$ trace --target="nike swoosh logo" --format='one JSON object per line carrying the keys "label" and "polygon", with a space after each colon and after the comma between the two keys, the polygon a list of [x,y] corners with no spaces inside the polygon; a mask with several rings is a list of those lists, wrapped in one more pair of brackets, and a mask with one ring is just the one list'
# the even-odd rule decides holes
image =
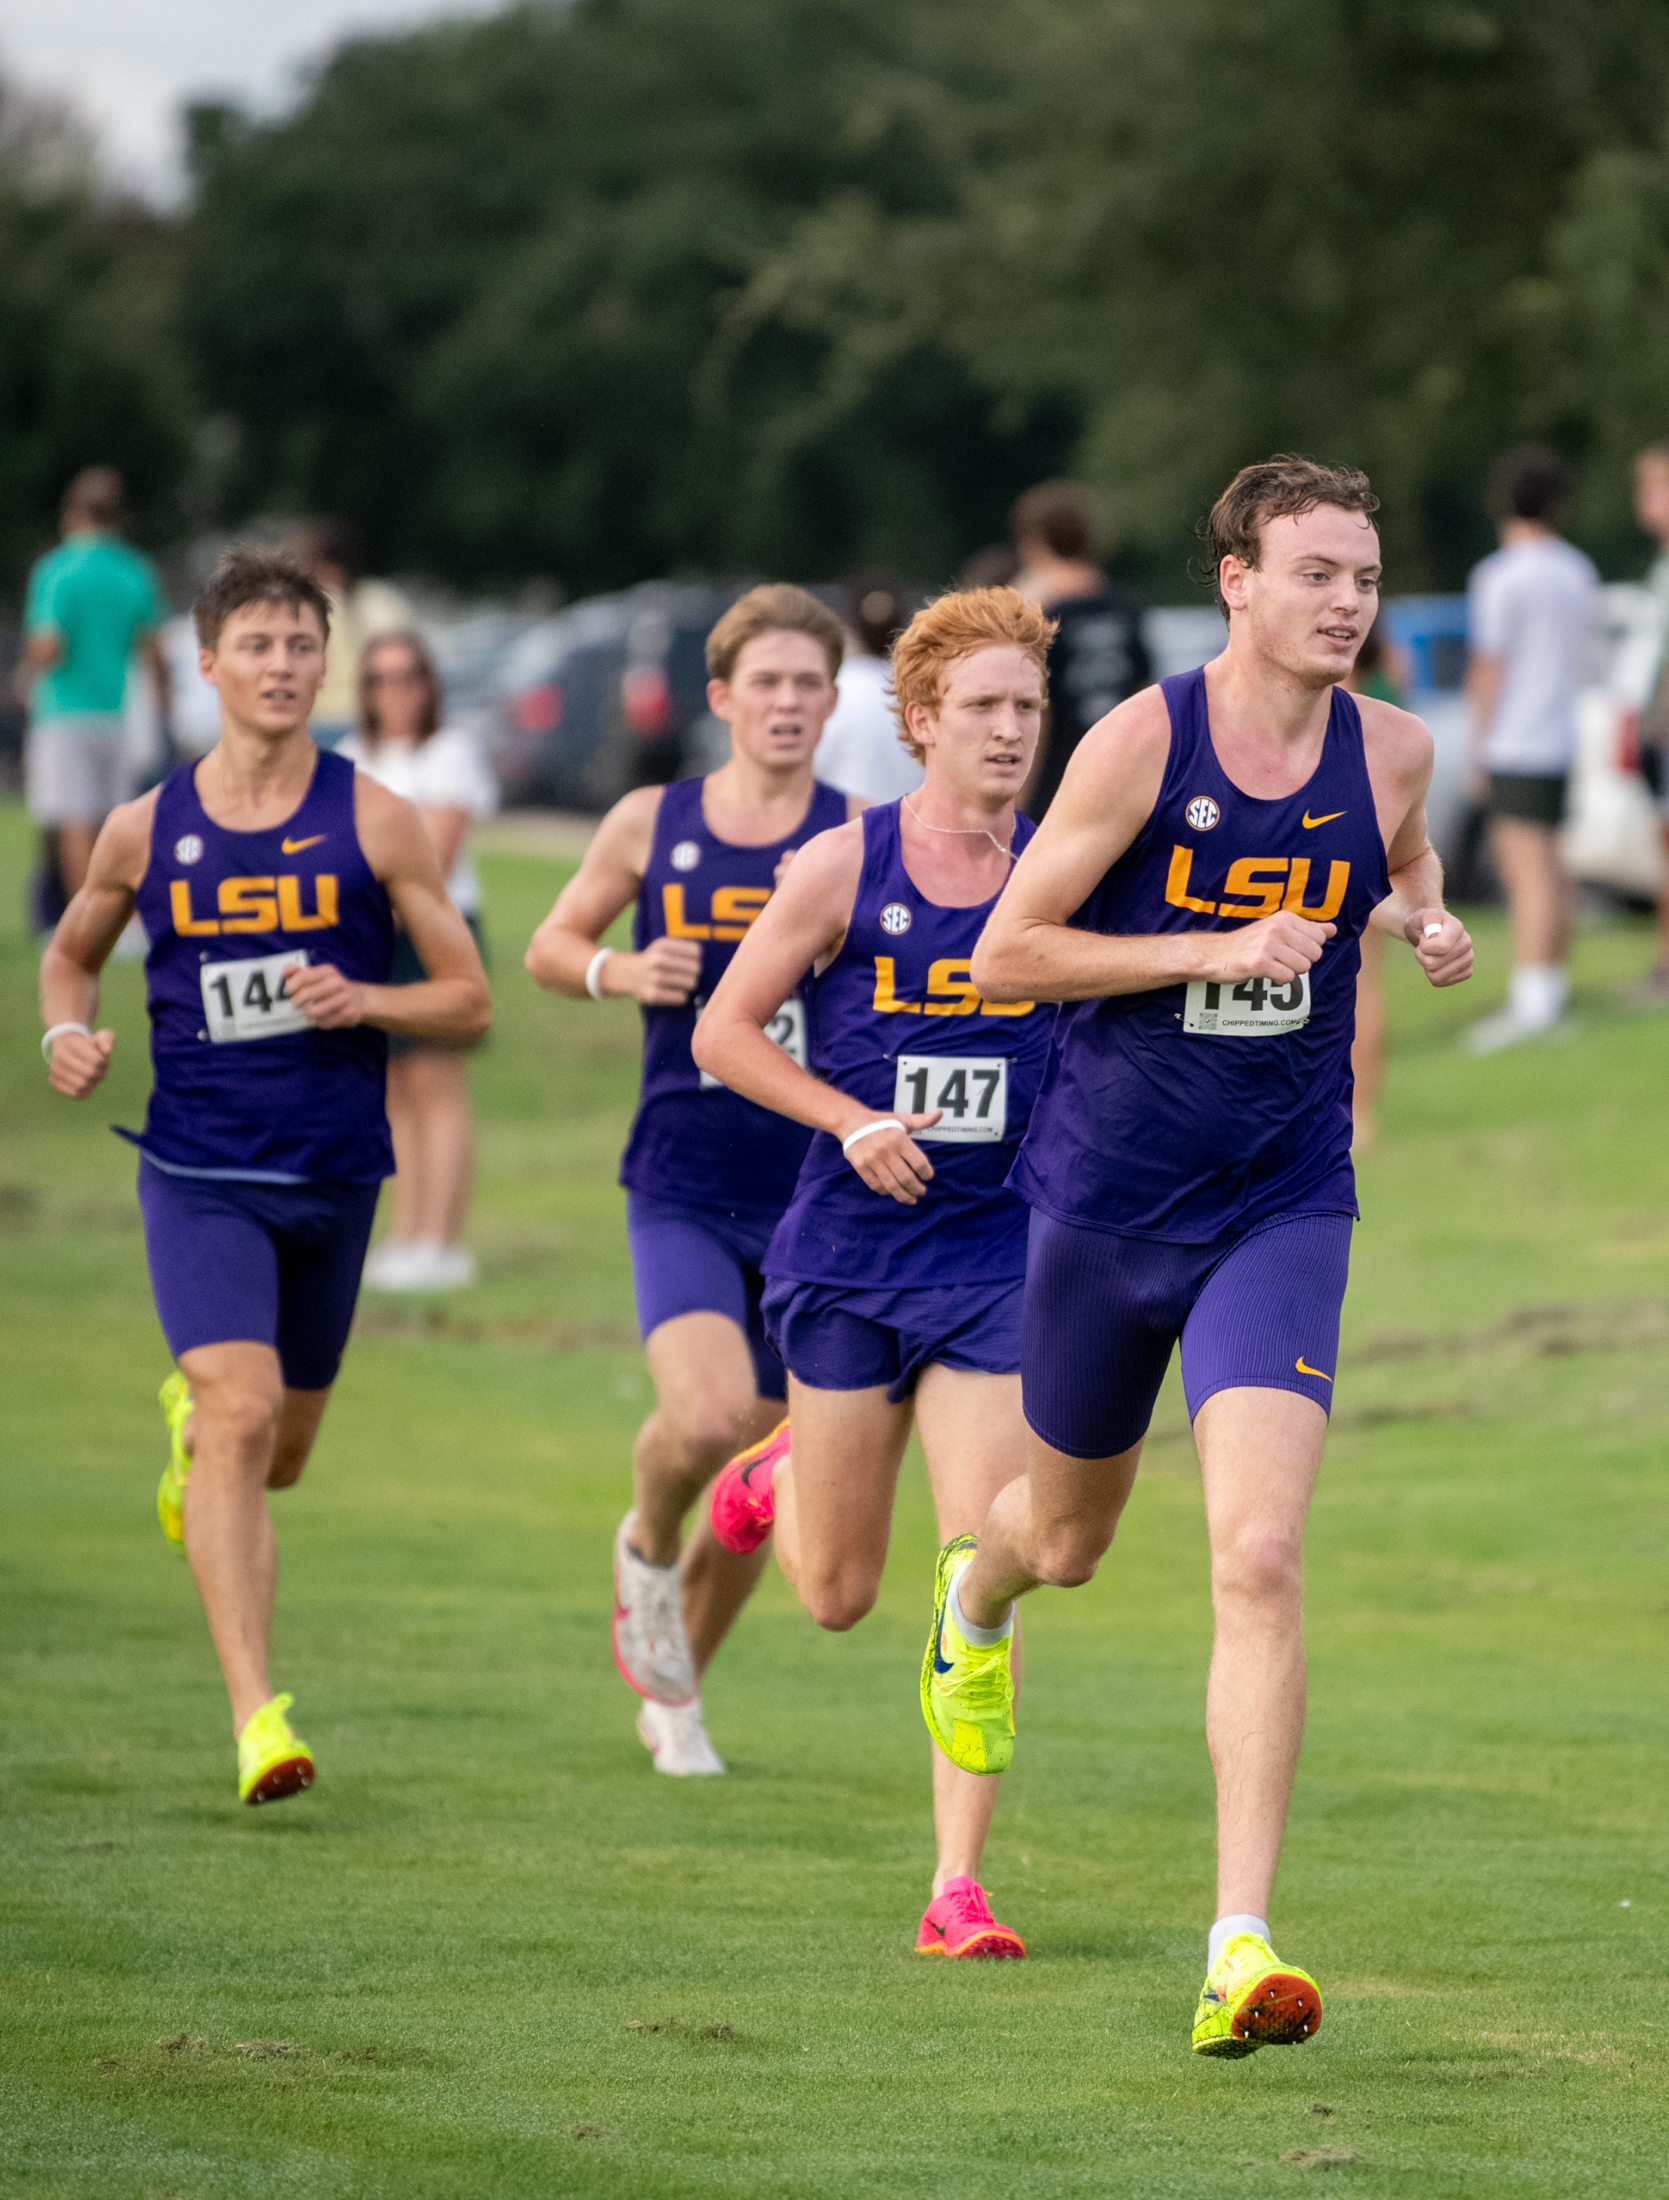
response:
{"label": "nike swoosh logo", "polygon": [[1311,817],[1306,810],[1301,821],[1304,829],[1311,829],[1335,820],[1347,814],[1346,810],[1317,817]]}
{"label": "nike swoosh logo", "polygon": [[1330,1382],[1334,1379],[1324,1371],[1318,1370],[1307,1365],[1300,1356],[1294,1364],[1297,1372]]}
{"label": "nike swoosh logo", "polygon": [[942,1655],[942,1637],[936,1634],[934,1644],[933,1667],[936,1674],[945,1674],[953,1670],[953,1661],[945,1660]]}
{"label": "nike swoosh logo", "polygon": [[283,839],[281,843],[282,852],[287,855],[295,854],[322,841],[326,836],[322,834],[298,840]]}

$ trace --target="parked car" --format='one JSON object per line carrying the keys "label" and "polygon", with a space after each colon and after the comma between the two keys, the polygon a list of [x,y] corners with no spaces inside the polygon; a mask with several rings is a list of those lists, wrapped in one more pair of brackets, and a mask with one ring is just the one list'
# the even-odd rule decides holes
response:
{"label": "parked car", "polygon": [[605,793],[599,782],[599,757],[620,709],[620,692],[632,609],[627,595],[588,598],[534,624],[511,645],[500,670],[490,736],[492,760],[508,803],[590,809],[604,807]]}

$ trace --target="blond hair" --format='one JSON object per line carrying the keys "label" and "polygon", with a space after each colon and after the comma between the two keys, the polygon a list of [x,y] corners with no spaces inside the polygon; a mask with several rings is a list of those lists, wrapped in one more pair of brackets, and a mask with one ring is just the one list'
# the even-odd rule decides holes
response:
{"label": "blond hair", "polygon": [[902,744],[919,763],[927,752],[909,731],[906,713],[912,703],[933,711],[942,697],[946,676],[955,661],[984,647],[1009,646],[1023,649],[1042,674],[1046,674],[1048,648],[1059,624],[1011,587],[999,586],[946,593],[916,613],[892,648],[894,703]]}
{"label": "blond hair", "polygon": [[709,633],[704,652],[709,676],[728,682],[745,645],[764,634],[777,631],[806,633],[823,647],[832,681],[844,657],[844,638],[839,621],[817,598],[794,584],[763,584],[748,591],[726,612]]}

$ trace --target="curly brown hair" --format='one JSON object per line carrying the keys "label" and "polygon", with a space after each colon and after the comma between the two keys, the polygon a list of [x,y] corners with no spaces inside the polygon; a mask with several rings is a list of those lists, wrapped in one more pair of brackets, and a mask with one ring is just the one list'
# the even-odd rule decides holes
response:
{"label": "curly brown hair", "polygon": [[1250,569],[1259,567],[1262,525],[1275,517],[1297,517],[1323,506],[1372,515],[1381,504],[1365,473],[1355,469],[1331,467],[1295,454],[1281,453],[1267,461],[1243,467],[1214,503],[1203,529],[1211,560],[1211,575],[1220,609],[1228,616],[1218,580],[1224,556],[1234,556]]}

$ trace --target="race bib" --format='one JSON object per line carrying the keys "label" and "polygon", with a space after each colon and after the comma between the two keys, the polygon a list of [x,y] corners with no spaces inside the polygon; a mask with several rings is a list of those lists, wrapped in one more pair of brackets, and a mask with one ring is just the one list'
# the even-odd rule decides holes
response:
{"label": "race bib", "polygon": [[1183,1020],[1185,1032],[1201,1034],[1261,1037],[1283,1034],[1299,1029],[1309,1020],[1311,999],[1308,973],[1303,973],[1282,984],[1258,976],[1231,984],[1212,981],[1189,982]]}
{"label": "race bib", "polygon": [[1006,1136],[1007,1057],[898,1056],[893,1109],[900,1114],[944,1111],[937,1126],[912,1134],[922,1142],[1000,1142]]}
{"label": "race bib", "polygon": [[282,973],[309,960],[303,950],[288,950],[265,957],[203,964],[199,973],[208,1036],[213,1043],[239,1042],[290,1035],[314,1028],[302,1012],[289,1000]]}
{"label": "race bib", "polygon": [[[775,1015],[763,1028],[765,1036],[780,1047],[800,1069],[808,1068],[807,1024],[804,1001],[796,994],[789,997]],[[700,1074],[700,1089],[704,1091],[726,1089],[720,1079],[703,1070]]]}

